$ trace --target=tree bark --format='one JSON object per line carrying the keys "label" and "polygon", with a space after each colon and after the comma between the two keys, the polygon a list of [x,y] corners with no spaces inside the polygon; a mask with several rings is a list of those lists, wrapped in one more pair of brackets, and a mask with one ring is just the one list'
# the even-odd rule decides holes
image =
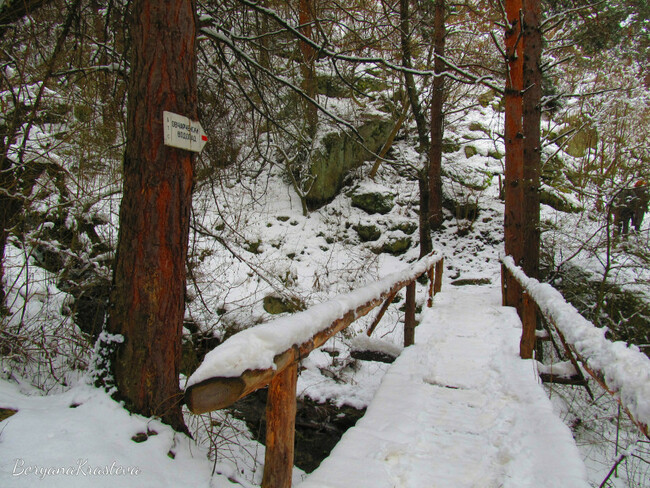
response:
{"label": "tree bark", "polygon": [[105,380],[114,382],[119,398],[123,399],[128,409],[146,416],[157,416],[177,430],[186,431],[180,404],[179,373],[186,276],[185,264],[187,253],[193,172],[193,153],[163,145],[163,110],[171,111],[197,120],[197,98],[195,48],[196,33],[194,0],[134,0],[130,19],[131,51],[127,123],[127,142],[124,160],[124,183],[118,243],[107,329],[109,334],[103,334],[104,352],[108,359],[109,376]]}
{"label": "tree bark", "polygon": [[421,258],[429,254],[433,249],[431,238],[430,215],[430,204],[428,174],[427,168],[425,167],[418,171],[419,201],[420,205],[419,220],[420,259]]}
{"label": "tree bark", "polygon": [[[539,195],[541,160],[541,138],[540,134],[542,83],[541,68],[542,33],[540,26],[541,9],[539,0],[523,0],[523,50],[523,85],[525,89],[523,96],[523,195],[524,202],[523,231],[523,245],[525,253],[522,257],[521,265],[525,273],[530,277],[539,278],[540,234],[539,224],[540,218],[540,200]],[[537,307],[527,307],[525,298],[522,307],[522,318],[524,326],[520,349],[521,358],[532,358],[535,347],[535,330],[537,326]]]}
{"label": "tree bark", "polygon": [[[404,76],[406,89],[417,128],[419,145],[418,151],[422,153],[427,153],[429,149],[429,139],[427,131],[425,116],[422,111],[413,74],[405,71]],[[402,53],[402,65],[406,68],[413,68],[410,43],[410,25],[409,0],[400,0],[400,38]]]}
{"label": "tree bark", "polygon": [[524,271],[530,277],[539,278],[540,231],[539,227],[540,211],[539,189],[540,183],[541,153],[540,130],[542,85],[541,64],[542,35],[540,24],[541,9],[539,0],[523,0],[524,15],[523,20],[523,41],[524,45],[523,60],[523,85],[525,89],[523,96],[523,157],[524,165],[523,169],[525,210],[524,221],[524,247],[526,251],[521,264]]}
{"label": "tree bark", "polygon": [[406,290],[405,306],[404,339],[404,348],[413,345],[415,340],[415,329],[416,325],[415,318],[415,304],[416,282],[414,281],[407,285]]}
{"label": "tree bark", "polygon": [[[522,104],[523,82],[523,45],[521,37],[521,20],[522,0],[506,0],[505,5],[508,24],[505,33],[505,40],[507,63],[505,98],[505,157],[506,161],[504,186],[505,194],[504,234],[505,240],[505,254],[512,256],[517,265],[521,264],[525,252],[523,236],[524,215],[523,168],[523,113]],[[510,274],[506,272],[504,285],[505,291],[505,304],[516,307],[521,317],[522,307],[522,288]]]}
{"label": "tree bark", "polygon": [[[316,51],[312,46],[301,40],[299,43],[302,56],[301,69],[303,78],[302,87],[309,98],[315,99],[318,92],[318,87],[315,69]],[[312,39],[313,35],[313,30],[312,25],[315,20],[315,16],[313,0],[299,0],[299,21],[301,33],[307,38]],[[314,104],[303,98],[302,101],[307,124],[307,132],[310,137],[314,137],[315,135],[318,122],[318,109]]]}
{"label": "tree bark", "polygon": [[431,229],[437,229],[443,224],[443,217],[442,206],[443,202],[441,173],[443,136],[444,130],[444,119],[443,106],[445,94],[445,78],[439,75],[444,72],[445,68],[442,58],[445,52],[445,0],[436,0],[435,5],[434,32],[434,51],[435,55],[434,66],[434,71],[438,76],[434,76],[431,106],[431,135],[428,182],[429,186],[429,221]]}
{"label": "tree bark", "polygon": [[292,483],[292,476],[294,460],[296,404],[297,362],[288,367],[271,381],[268,392],[266,411],[266,442],[265,463],[261,488],[290,488]]}

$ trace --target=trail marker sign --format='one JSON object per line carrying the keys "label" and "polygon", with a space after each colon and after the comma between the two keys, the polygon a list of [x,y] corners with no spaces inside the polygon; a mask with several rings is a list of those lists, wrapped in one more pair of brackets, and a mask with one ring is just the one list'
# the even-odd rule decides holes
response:
{"label": "trail marker sign", "polygon": [[199,122],[200,121],[192,121],[187,117],[172,112],[164,111],[163,114],[164,136],[164,144],[173,147],[195,152],[201,152],[208,139]]}

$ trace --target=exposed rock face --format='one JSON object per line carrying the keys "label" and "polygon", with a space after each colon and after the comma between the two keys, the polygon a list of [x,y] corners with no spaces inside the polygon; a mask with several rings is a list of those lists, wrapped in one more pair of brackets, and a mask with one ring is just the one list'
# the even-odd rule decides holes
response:
{"label": "exposed rock face", "polygon": [[[328,202],[337,195],[343,185],[345,176],[352,170],[358,167],[365,161],[374,157],[358,141],[354,136],[344,132],[338,131],[326,135],[322,140],[320,148],[315,151],[311,164],[311,173],[317,177],[307,197],[307,203],[312,208],[317,208]],[[387,138],[392,128],[393,122],[378,115],[372,115],[357,130],[361,134],[365,146],[375,153],[380,150]]]}

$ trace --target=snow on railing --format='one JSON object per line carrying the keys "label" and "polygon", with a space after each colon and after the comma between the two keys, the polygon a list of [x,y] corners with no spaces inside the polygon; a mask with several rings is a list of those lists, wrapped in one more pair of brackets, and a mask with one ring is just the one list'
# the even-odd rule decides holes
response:
{"label": "snow on railing", "polygon": [[227,377],[239,376],[247,370],[272,368],[274,357],[282,353],[293,346],[302,344],[326,329],[335,321],[360,308],[369,302],[376,300],[382,301],[397,285],[411,282],[432,268],[443,256],[432,254],[420,260],[415,264],[399,272],[393,273],[378,281],[346,294],[341,295],[303,311],[246,329],[232,336],[208,354],[189,380],[186,387],[190,387],[208,378],[216,376]]}
{"label": "snow on railing", "polygon": [[629,346],[621,341],[612,342],[605,338],[606,329],[597,327],[585,318],[552,286],[527,276],[520,267],[516,266],[513,258],[509,256],[502,256],[501,261],[509,273],[517,280],[524,290],[536,303],[540,311],[562,335],[586,371],[599,383],[616,398],[631,418],[647,436],[650,423],[650,359],[634,345]]}

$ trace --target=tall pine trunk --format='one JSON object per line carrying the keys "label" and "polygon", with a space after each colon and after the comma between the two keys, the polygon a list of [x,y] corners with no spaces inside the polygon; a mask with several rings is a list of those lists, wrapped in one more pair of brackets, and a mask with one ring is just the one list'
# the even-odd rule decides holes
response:
{"label": "tall pine trunk", "polygon": [[[302,82],[302,87],[307,96],[312,99],[315,99],[318,93],[318,87],[315,68],[316,54],[316,49],[304,41],[299,41],[302,58],[301,66]],[[299,0],[299,16],[300,30],[303,35],[309,39],[313,39],[313,29],[312,25],[315,20],[315,14],[313,0]],[[318,121],[318,109],[314,104],[307,100],[302,99],[307,125],[307,134],[311,137],[315,137]]]}
{"label": "tall pine trunk", "polygon": [[[427,153],[429,149],[429,140],[427,132],[426,121],[425,116],[422,110],[413,74],[405,70],[404,75],[405,85],[411,108],[416,123],[419,145],[418,151],[421,153]],[[410,23],[409,0],[400,0],[400,39],[402,54],[402,66],[408,69],[413,68],[410,40]]]}
{"label": "tall pine trunk", "polygon": [[524,166],[523,170],[525,211],[524,220],[524,247],[526,252],[521,265],[528,276],[538,278],[539,272],[540,231],[539,226],[540,200],[539,196],[541,157],[541,135],[540,135],[542,84],[541,67],[542,35],[540,25],[540,0],[523,0],[524,15],[523,30],[524,54],[523,67],[523,85],[525,89],[523,96],[523,125],[524,141],[523,150]]}
{"label": "tall pine trunk", "polygon": [[445,94],[445,78],[441,75],[445,68],[442,58],[445,53],[445,0],[435,0],[434,34],[434,51],[435,55],[434,68],[436,75],[433,80],[431,107],[431,136],[428,179],[429,187],[429,222],[432,229],[438,229],[443,223],[442,206],[443,202],[441,173],[442,159],[442,150],[444,127],[444,119],[443,106]]}
{"label": "tall pine trunk", "polygon": [[[505,253],[513,258],[516,264],[520,265],[524,257],[525,251],[523,236],[524,214],[523,150],[524,145],[522,97],[523,89],[523,44],[521,34],[521,20],[522,0],[506,0],[505,5],[508,24],[505,33],[505,41],[507,61],[505,100],[505,157],[506,161],[505,176],[505,208],[504,223]],[[507,275],[505,285],[506,290],[505,304],[516,307],[521,317],[522,303],[522,291],[515,279]]]}
{"label": "tall pine trunk", "polygon": [[157,416],[177,430],[186,431],[181,411],[179,377],[186,277],[185,263],[187,254],[193,173],[193,153],[163,145],[163,110],[174,112],[197,120],[197,98],[195,52],[196,30],[194,0],[133,0],[130,20],[131,57],[128,99],[127,142],[124,160],[124,183],[118,244],[107,330],[102,339],[108,355],[108,382],[114,382],[118,395],[131,411],[148,416]]}
{"label": "tall pine trunk", "polygon": [[[525,89],[522,100],[523,108],[523,132],[524,136],[523,149],[523,195],[524,201],[523,244],[525,252],[520,263],[525,273],[530,277],[539,278],[540,234],[539,224],[540,218],[540,199],[539,194],[541,159],[541,139],[540,135],[542,82],[540,64],[541,60],[542,36],[540,25],[540,0],[523,0],[523,41],[524,45],[523,74],[523,85]],[[520,347],[520,357],[527,359],[533,357],[535,345],[535,334],[537,315],[535,307],[526,308],[522,306],[522,313],[528,316],[522,318],[524,327]]]}

